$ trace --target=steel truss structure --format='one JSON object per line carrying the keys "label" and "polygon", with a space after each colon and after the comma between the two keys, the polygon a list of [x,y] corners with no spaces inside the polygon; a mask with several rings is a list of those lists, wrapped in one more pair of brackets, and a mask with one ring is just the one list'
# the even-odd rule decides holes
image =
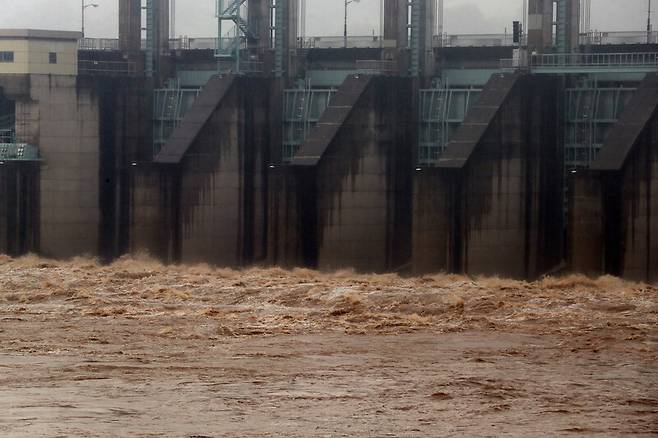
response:
{"label": "steel truss structure", "polygon": [[[216,5],[215,16],[217,19],[217,37],[215,51],[215,57],[218,58],[218,69],[221,73],[230,71],[237,74],[247,71],[254,70],[253,60],[242,60],[241,55],[242,49],[246,48],[246,39],[257,39],[257,37],[251,30],[246,20],[243,18],[247,12],[247,0],[216,0]],[[224,68],[222,61],[230,60],[229,67]],[[228,32],[224,32],[228,27]]]}

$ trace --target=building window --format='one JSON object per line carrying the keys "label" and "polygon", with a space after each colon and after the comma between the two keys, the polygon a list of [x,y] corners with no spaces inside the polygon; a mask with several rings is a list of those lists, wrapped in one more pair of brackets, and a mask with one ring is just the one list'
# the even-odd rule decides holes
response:
{"label": "building window", "polygon": [[57,53],[55,52],[50,52],[49,55],[49,63],[52,64],[57,64]]}
{"label": "building window", "polygon": [[0,62],[7,63],[13,63],[14,61],[14,52],[8,51],[0,51]]}

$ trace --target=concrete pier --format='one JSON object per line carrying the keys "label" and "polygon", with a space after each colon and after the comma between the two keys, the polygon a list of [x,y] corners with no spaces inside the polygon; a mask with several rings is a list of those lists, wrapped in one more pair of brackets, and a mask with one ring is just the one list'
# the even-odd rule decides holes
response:
{"label": "concrete pier", "polygon": [[[299,258],[312,266],[322,269],[354,268],[363,271],[377,272],[401,269],[407,264],[410,256],[410,199],[408,195],[411,187],[412,150],[407,147],[412,137],[409,128],[409,116],[412,111],[410,98],[411,80],[357,75],[347,79],[294,159],[287,175],[274,188],[278,189],[272,207],[291,209],[282,215],[293,218],[292,223],[301,223],[299,240],[307,242],[294,248],[305,252]],[[288,235],[291,231],[278,212],[281,229],[274,236]],[[294,189],[293,199],[287,194]],[[290,249],[282,252],[288,255]]]}
{"label": "concrete pier", "polygon": [[571,261],[573,270],[601,274],[605,273],[642,281],[656,281],[658,277],[658,161],[658,143],[656,135],[658,128],[658,75],[650,74],[642,82],[617,123],[608,136],[598,159],[592,166],[591,171],[573,177],[572,216],[586,218],[571,221],[570,232]]}
{"label": "concrete pier", "polygon": [[464,123],[440,160],[437,168],[419,169],[415,177],[413,243],[413,268],[416,273],[442,271],[459,272],[474,275],[499,275],[520,278],[535,278],[560,263],[562,247],[560,140],[556,137],[557,127],[552,116],[558,110],[554,96],[558,90],[558,81],[551,78],[536,78],[520,75],[495,75],[484,89],[478,102],[469,112]]}

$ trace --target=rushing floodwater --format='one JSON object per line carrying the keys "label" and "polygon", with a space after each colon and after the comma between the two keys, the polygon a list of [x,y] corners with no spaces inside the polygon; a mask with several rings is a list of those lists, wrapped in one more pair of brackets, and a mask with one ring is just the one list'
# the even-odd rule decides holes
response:
{"label": "rushing floodwater", "polygon": [[521,436],[590,434],[616,436],[623,433],[650,436],[658,433],[658,288],[605,277],[593,280],[578,276],[545,279],[535,283],[441,275],[409,279],[391,275],[323,274],[306,270],[255,269],[236,271],[206,267],[165,267],[146,258],[124,259],[106,267],[85,259],[57,262],[30,257],[14,260],[0,255],[0,436],[394,436],[499,435],[503,433]]}

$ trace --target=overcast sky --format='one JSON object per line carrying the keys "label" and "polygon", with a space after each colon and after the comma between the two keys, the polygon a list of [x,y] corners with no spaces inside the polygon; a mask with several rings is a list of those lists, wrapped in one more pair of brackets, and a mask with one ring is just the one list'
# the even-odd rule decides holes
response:
{"label": "overcast sky", "polygon": [[[522,0],[445,0],[445,31],[449,33],[502,33],[514,19],[519,19],[522,13]],[[80,12],[81,0],[0,0],[0,28],[37,28],[71,30],[79,30],[81,22]],[[592,28],[600,30],[644,30],[646,26],[646,12],[647,0],[592,0]],[[177,0],[176,34],[191,36],[215,36],[214,8],[215,0]],[[307,35],[342,35],[342,10],[343,0],[307,0]],[[118,0],[87,0],[88,3],[98,3],[100,7],[87,9],[86,18],[87,37],[116,37],[118,26],[117,8]],[[350,6],[349,34],[365,35],[379,32],[379,0],[363,0]],[[658,16],[653,17],[658,23]]]}

